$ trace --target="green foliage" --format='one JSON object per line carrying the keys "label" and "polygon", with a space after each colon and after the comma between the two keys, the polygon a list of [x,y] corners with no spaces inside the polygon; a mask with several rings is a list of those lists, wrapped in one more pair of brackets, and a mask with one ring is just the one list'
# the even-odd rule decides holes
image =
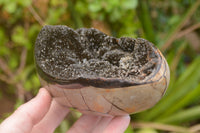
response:
{"label": "green foliage", "polygon": [[0,48],[1,46],[0,51],[0,56],[2,56],[8,53],[9,53],[9,49],[3,45],[7,42],[7,39],[5,35],[5,30],[4,32],[3,28],[0,27]]}
{"label": "green foliage", "polygon": [[194,107],[184,110],[177,112],[175,113],[177,114],[168,115],[168,117],[161,120],[158,122],[170,123],[174,123],[172,124],[176,123],[176,124],[178,123],[179,124],[183,122],[186,122],[198,119],[200,118],[200,112],[199,114],[200,110],[200,106],[194,106]]}
{"label": "green foliage", "polygon": [[15,13],[16,9],[17,11],[18,6],[26,7],[30,5],[31,4],[31,0],[25,0],[27,1],[21,0],[5,0],[7,1],[3,0],[0,0],[0,6],[2,4],[3,5],[3,9],[9,13],[12,13],[10,14]]}
{"label": "green foliage", "polygon": [[64,8],[57,8],[53,9],[55,8],[51,8],[48,10],[48,14],[52,14],[50,15],[49,15],[46,21],[48,24],[52,24],[53,25],[57,24],[57,25],[63,22],[60,21],[60,19],[66,11],[66,9]]}
{"label": "green foliage", "polygon": [[[149,1],[145,0],[141,1],[137,0],[67,0],[55,0],[45,1],[39,0],[36,2],[29,0],[0,0],[0,61],[3,65],[0,66],[0,98],[4,95],[11,95],[16,98],[15,108],[24,103],[29,95],[35,96],[40,86],[40,83],[36,73],[33,53],[35,40],[44,23],[53,25],[64,24],[73,28],[88,27],[96,27],[116,37],[126,36],[133,37],[142,37],[151,41],[162,50],[170,66],[171,72],[171,79],[169,87],[163,99],[154,107],[144,112],[132,115],[132,120],[133,124],[139,122],[145,122],[158,123],[180,126],[184,126],[189,129],[192,126],[200,123],[200,109],[199,105],[200,101],[200,61],[199,50],[194,47],[196,39],[200,39],[200,34],[199,29],[195,30],[191,30],[192,26],[200,22],[200,2],[193,0],[183,0],[167,1],[155,0]],[[141,128],[133,131],[132,123],[125,133],[156,133],[161,131],[152,128],[141,127]],[[70,120],[64,120],[55,132],[65,132],[71,125]],[[189,33],[185,34],[186,37],[176,37],[186,29],[190,29],[195,36],[192,40],[187,39]],[[98,26],[93,23],[98,21]]]}
{"label": "green foliage", "polygon": [[154,129],[149,128],[146,128],[142,129],[136,132],[139,133],[159,133]]}
{"label": "green foliage", "polygon": [[142,1],[140,2],[139,3],[139,7],[138,5],[137,13],[143,28],[145,37],[146,38],[150,41],[154,43],[156,43],[155,36],[154,32],[151,18],[149,12],[148,6],[146,1]]}
{"label": "green foliage", "polygon": [[125,132],[126,133],[134,133],[133,128],[129,125]]}
{"label": "green foliage", "polygon": [[[112,31],[114,35],[119,37],[124,36],[136,37],[137,35],[135,34],[140,26],[140,23],[133,17],[136,15],[136,11],[135,10],[138,4],[138,1],[136,0],[114,0],[110,1],[104,0],[97,0],[93,1],[86,0],[82,1],[77,1],[75,7],[76,10],[79,15],[80,13],[81,17],[89,16],[88,17],[93,20],[105,21],[105,23],[110,23],[108,24],[112,25]],[[120,28],[122,27],[130,27],[128,28]],[[121,18],[126,18],[125,21]]]}
{"label": "green foliage", "polygon": [[15,45],[24,46],[28,49],[32,48],[31,47],[31,44],[30,46],[27,36],[26,38],[26,33],[24,28],[21,26],[16,26],[14,29],[12,36],[12,38],[11,38],[13,42]]}
{"label": "green foliage", "polygon": [[[106,16],[105,15],[109,14],[110,17],[109,18],[111,22],[113,22],[121,19],[122,16],[129,10],[135,9],[137,6],[137,0],[115,0],[111,1],[103,0],[95,0],[97,1],[92,1],[88,6],[88,8],[91,13],[92,19],[105,19]],[[101,14],[100,16],[97,14]],[[119,6],[120,5],[122,6]],[[101,16],[102,15],[104,16]]]}
{"label": "green foliage", "polygon": [[60,127],[61,128],[57,128],[55,132],[56,133],[65,133],[70,127],[69,121],[65,120],[61,122]]}

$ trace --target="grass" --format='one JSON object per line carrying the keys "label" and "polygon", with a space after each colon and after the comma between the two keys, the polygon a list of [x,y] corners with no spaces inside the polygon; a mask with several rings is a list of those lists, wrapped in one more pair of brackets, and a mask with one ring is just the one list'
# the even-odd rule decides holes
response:
{"label": "grass", "polygon": [[[35,96],[40,86],[34,65],[33,54],[34,43],[37,35],[44,24],[62,24],[70,26],[73,28],[86,27],[98,27],[104,32],[110,33],[114,36],[120,37],[125,35],[142,37],[152,42],[161,49],[169,64],[171,73],[170,78],[170,84],[165,95],[159,103],[151,109],[145,111],[140,113],[131,115],[132,121],[125,133],[157,133],[166,131],[169,132],[196,132],[200,131],[200,105],[200,56],[198,50],[193,47],[194,43],[187,40],[186,36],[191,33],[200,38],[199,24],[200,20],[200,0],[183,0],[165,1],[157,0],[147,1],[147,0],[131,2],[134,5],[129,5],[129,1],[117,0],[113,1],[99,0],[94,1],[84,0],[67,1],[63,0],[58,1],[54,0],[48,0],[44,1],[40,0],[36,3],[30,0],[23,2],[15,0],[11,1],[0,1],[0,86],[0,100],[5,96],[12,97],[16,100],[11,101],[15,104],[15,108]],[[78,114],[74,113],[70,120],[64,120],[56,132],[65,132],[69,127],[70,123],[77,119]],[[12,112],[4,112],[1,116]]]}

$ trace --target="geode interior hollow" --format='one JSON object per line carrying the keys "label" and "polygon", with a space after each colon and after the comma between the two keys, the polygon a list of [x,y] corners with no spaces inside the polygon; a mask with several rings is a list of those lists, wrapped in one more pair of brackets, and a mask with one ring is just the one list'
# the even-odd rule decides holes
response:
{"label": "geode interior hollow", "polygon": [[[100,82],[98,85],[98,78],[123,79],[125,86],[140,83],[141,80],[144,80],[151,76],[153,71],[157,71],[159,59],[160,57],[158,53],[155,53],[156,48],[149,42],[141,38],[135,39],[124,37],[118,39],[107,35],[97,30],[92,28],[90,29],[82,28],[75,31],[70,28],[63,26],[45,26],[41,31],[37,39],[35,49],[35,55],[37,64],[40,69],[47,75],[51,77],[53,82],[55,81],[61,83],[81,82],[75,80],[82,80],[82,84],[90,84],[88,80],[97,80],[97,84],[96,86],[100,87],[100,86],[104,87],[108,85]],[[114,80],[111,86],[116,84]],[[131,82],[134,80],[134,83]],[[119,85],[120,88],[120,82]]]}
{"label": "geode interior hollow", "polygon": [[[93,28],[82,28],[74,30],[66,26],[61,25],[53,26],[47,25],[42,28],[36,40],[35,47],[35,56],[36,66],[43,85],[46,85],[52,96],[59,98],[64,97],[66,103],[61,102],[61,104],[79,109],[83,112],[95,112],[104,114],[117,115],[136,112],[148,108],[156,103],[163,95],[168,85],[169,79],[169,71],[168,66],[163,56],[157,48],[153,44],[146,40],[141,38],[133,39],[134,38],[125,37],[117,38],[109,36],[98,30]],[[107,90],[117,90],[123,89],[128,91],[128,87],[133,89],[142,87],[142,89],[137,90],[142,92],[135,92],[126,100],[124,102],[130,101],[131,102],[138,102],[138,100],[134,101],[135,94],[143,96],[143,105],[132,105],[128,105],[133,109],[131,110],[127,105],[126,109],[120,104],[126,104],[128,103],[119,102],[121,97],[116,94],[113,98],[111,93]],[[161,90],[157,89],[160,93],[159,95],[148,91],[146,92],[159,97],[153,100],[145,106],[144,99],[148,100],[152,96],[145,96],[142,91],[156,83],[156,85],[162,81],[163,86]],[[94,97],[90,95],[95,95],[105,100],[96,101],[100,107],[98,108],[87,102],[93,102],[95,99],[86,100],[86,97]],[[75,95],[76,94],[82,97],[82,102],[77,98],[70,98],[69,94]],[[108,101],[109,107],[101,107]],[[108,94],[103,94],[106,89]],[[124,94],[124,97],[130,95]],[[120,111],[124,113],[115,113]],[[83,106],[79,104],[83,102]],[[85,94],[89,92],[92,94]],[[97,92],[91,92],[95,90]]]}

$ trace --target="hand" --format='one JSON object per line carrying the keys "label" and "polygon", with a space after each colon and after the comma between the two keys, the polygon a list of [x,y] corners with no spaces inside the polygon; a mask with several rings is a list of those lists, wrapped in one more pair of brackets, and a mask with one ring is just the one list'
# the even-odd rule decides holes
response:
{"label": "hand", "polygon": [[[54,130],[58,127],[61,122],[69,112],[69,109],[60,105],[52,99],[50,95],[45,88],[41,88],[37,96],[28,102],[22,105],[9,117],[1,123],[0,128],[0,133],[53,133]],[[90,115],[85,115],[83,114],[67,132],[68,133],[123,133],[127,127],[130,121],[130,117],[128,116],[106,117]]]}

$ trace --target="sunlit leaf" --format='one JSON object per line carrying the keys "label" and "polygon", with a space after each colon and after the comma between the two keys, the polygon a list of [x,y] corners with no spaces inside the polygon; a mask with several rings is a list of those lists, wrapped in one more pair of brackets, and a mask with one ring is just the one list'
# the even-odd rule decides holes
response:
{"label": "sunlit leaf", "polygon": [[175,123],[188,122],[192,120],[196,120],[200,119],[200,106],[197,106],[184,110],[181,111],[176,113],[176,114],[169,116],[167,118],[160,120],[160,122],[169,123],[173,123],[173,124]]}
{"label": "sunlit leaf", "polygon": [[134,133],[133,128],[131,126],[130,124],[124,133]]}
{"label": "sunlit leaf", "polygon": [[126,0],[122,2],[122,7],[125,9],[132,9],[136,8],[138,4],[138,0]]}
{"label": "sunlit leaf", "polygon": [[9,4],[5,4],[5,6],[4,7],[6,11],[10,13],[14,13],[16,11],[17,7],[17,3],[15,2],[10,2]]}

